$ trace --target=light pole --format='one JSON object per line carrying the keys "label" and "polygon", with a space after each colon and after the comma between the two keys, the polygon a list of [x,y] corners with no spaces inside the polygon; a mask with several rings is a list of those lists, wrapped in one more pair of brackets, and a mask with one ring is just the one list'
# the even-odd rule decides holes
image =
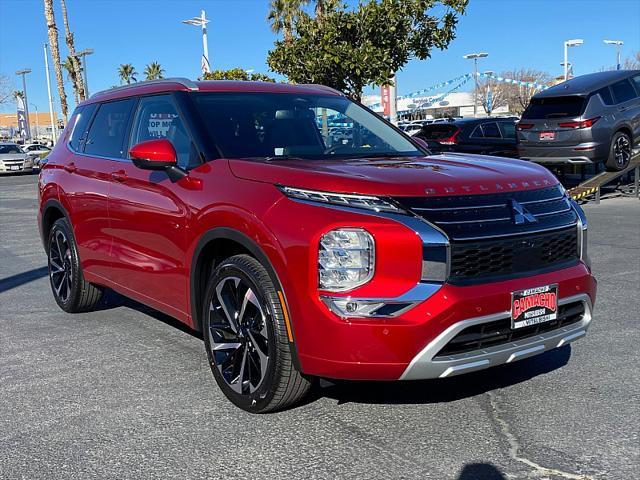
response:
{"label": "light pole", "polygon": [[28,107],[28,103],[26,83],[26,74],[31,73],[32,69],[24,69],[16,71],[16,75],[22,76],[23,90],[23,95],[26,125],[26,129],[29,139],[31,138],[30,127],[30,123]]}
{"label": "light pole", "polygon": [[495,72],[490,70],[484,72],[484,74],[487,78],[487,90],[486,105],[487,115],[490,117],[493,109],[493,91],[492,84],[491,80]]}
{"label": "light pole", "polygon": [[210,21],[206,19],[205,11],[202,9],[200,17],[194,17],[190,19],[181,21],[181,23],[187,24],[195,26],[200,26],[202,29],[203,53],[202,64],[202,70],[203,74],[210,72],[210,67],[208,49],[207,35],[207,31],[206,24],[210,22]]}
{"label": "light pole", "polygon": [[52,94],[51,87],[49,67],[48,58],[47,43],[44,43],[43,46],[44,51],[45,67],[48,95],[50,115],[52,139],[53,145],[57,140],[57,124],[54,120],[54,111]]}
{"label": "light pole", "polygon": [[564,81],[567,81],[568,77],[568,48],[570,47],[579,46],[583,44],[583,39],[571,39],[573,40],[568,40],[564,42]]}
{"label": "light pole", "polygon": [[89,97],[88,83],[87,76],[88,78],[87,69],[86,56],[94,53],[94,49],[88,48],[76,53],[76,57],[81,59],[83,72],[84,84],[85,98],[88,99]]}
{"label": "light pole", "polygon": [[468,54],[463,56],[463,58],[468,59],[474,59],[474,78],[475,82],[474,99],[474,117],[478,116],[477,115],[477,102],[478,80],[478,59],[487,57],[489,53],[483,52],[478,53],[474,53]]}
{"label": "light pole", "polygon": [[35,138],[36,142],[37,142],[39,131],[39,127],[38,110],[38,106],[32,103],[30,104],[35,108],[36,116],[36,133]]}
{"label": "light pole", "polygon": [[605,44],[617,46],[616,47],[616,60],[617,58],[616,66],[616,70],[620,70],[621,68],[621,46],[624,45],[624,42],[620,40],[605,40],[603,41]]}

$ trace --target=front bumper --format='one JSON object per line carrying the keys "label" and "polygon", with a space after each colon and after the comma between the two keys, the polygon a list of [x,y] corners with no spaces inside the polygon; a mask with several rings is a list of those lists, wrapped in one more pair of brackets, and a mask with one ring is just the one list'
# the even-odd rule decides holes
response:
{"label": "front bumper", "polygon": [[437,357],[438,352],[461,331],[470,326],[494,321],[509,317],[511,313],[507,312],[460,321],[443,332],[414,357],[400,378],[402,380],[408,380],[449,377],[512,362],[540,354],[548,350],[566,345],[586,335],[586,331],[592,319],[592,304],[588,295],[582,294],[560,300],[559,305],[580,301],[584,304],[584,313],[581,320],[576,323],[520,340],[461,354]]}

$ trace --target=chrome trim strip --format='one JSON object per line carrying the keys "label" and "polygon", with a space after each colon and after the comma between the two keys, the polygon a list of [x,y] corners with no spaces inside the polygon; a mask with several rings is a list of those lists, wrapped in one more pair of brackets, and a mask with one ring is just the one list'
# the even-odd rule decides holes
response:
{"label": "chrome trim strip", "polygon": [[434,358],[441,349],[460,332],[471,325],[486,323],[510,317],[510,312],[504,312],[463,320],[452,325],[435,338],[413,358],[401,376],[399,380],[407,380],[445,377],[515,361],[555,348],[565,345],[584,336],[591,321],[593,308],[590,297],[585,293],[558,300],[559,305],[582,301],[586,309],[582,320],[576,323],[534,336],[470,352]]}

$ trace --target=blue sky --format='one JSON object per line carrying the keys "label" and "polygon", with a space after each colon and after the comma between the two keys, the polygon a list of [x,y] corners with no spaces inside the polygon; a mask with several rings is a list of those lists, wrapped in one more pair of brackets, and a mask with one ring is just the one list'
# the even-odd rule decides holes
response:
{"label": "blue sky", "polygon": [[[77,49],[93,48],[96,52],[88,58],[89,85],[92,92],[118,84],[117,68],[120,63],[132,63],[140,73],[150,61],[160,61],[168,76],[197,77],[200,73],[201,38],[199,28],[181,24],[180,20],[196,16],[203,7],[212,21],[209,25],[209,50],[213,68],[241,67],[267,73],[266,56],[275,39],[266,21],[269,0],[67,0],[71,27],[75,34]],[[614,48],[603,44],[603,38],[624,40],[623,59],[640,49],[640,0],[471,0],[467,14],[460,20],[456,38],[446,52],[434,51],[431,60],[410,62],[398,76],[399,93],[404,94],[453,78],[470,70],[471,64],[461,58],[464,53],[486,51],[491,55],[481,63],[481,69],[498,72],[521,67],[531,67],[560,75],[564,39],[584,38],[584,46],[571,49],[570,56],[576,74],[588,73],[613,64],[615,55]],[[0,74],[17,80],[14,71],[30,67],[34,72],[28,76],[29,102],[38,106],[39,111],[48,110],[42,44],[48,40],[42,0],[0,0]],[[67,55],[58,1],[54,0],[63,55]],[[66,92],[71,97],[72,91],[69,84]],[[14,111],[11,104],[4,111]]]}

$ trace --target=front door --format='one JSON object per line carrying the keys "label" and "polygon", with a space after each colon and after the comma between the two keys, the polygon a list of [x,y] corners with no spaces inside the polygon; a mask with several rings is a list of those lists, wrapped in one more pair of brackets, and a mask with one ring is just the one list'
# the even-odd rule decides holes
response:
{"label": "front door", "polygon": [[[186,256],[186,245],[189,209],[186,201],[189,191],[169,179],[165,172],[142,170],[129,161],[124,161],[112,173],[113,178],[109,193],[110,230],[112,237],[111,259],[112,279],[121,287],[124,293],[182,320],[186,318],[188,309],[187,301],[188,275]],[[149,139],[166,138],[172,143],[177,153],[179,167],[188,168],[195,152],[190,137],[187,133],[170,94],[141,98],[132,126],[130,146]]]}

